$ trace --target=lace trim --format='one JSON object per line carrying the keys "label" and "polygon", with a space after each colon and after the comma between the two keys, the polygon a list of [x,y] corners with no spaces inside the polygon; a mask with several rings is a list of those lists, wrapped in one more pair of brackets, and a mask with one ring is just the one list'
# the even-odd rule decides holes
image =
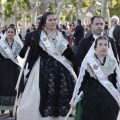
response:
{"label": "lace trim", "polygon": [[9,97],[11,96],[0,96],[0,105],[5,105],[9,106],[10,105],[14,105],[15,100],[15,96]]}
{"label": "lace trim", "polygon": [[[53,44],[54,44],[56,48],[61,54],[67,49],[67,45],[70,44],[68,42],[64,37],[61,32],[58,31],[58,35],[56,37],[54,41],[55,41],[54,43],[53,40],[50,38],[49,38]],[[46,49],[41,41],[40,43],[39,41],[39,47],[40,45],[43,49],[44,50],[46,51]]]}
{"label": "lace trim", "polygon": [[[96,61],[99,65],[105,74],[108,76],[114,73],[115,67],[115,61],[112,57],[108,56],[107,55],[106,60],[104,66],[101,66],[101,64],[99,60],[97,59],[95,58],[97,57],[93,57],[97,60]],[[94,77],[96,79],[93,73],[89,67],[88,65],[87,70],[90,74],[90,77]],[[105,70],[102,68],[105,67]]]}
{"label": "lace trim", "polygon": [[[22,48],[18,42],[16,41],[14,41],[12,47],[12,51],[16,58],[17,54],[18,55]],[[0,52],[5,58],[9,58],[5,51],[4,52],[1,46],[0,47]],[[11,49],[6,40],[3,42],[5,42],[7,46]]]}

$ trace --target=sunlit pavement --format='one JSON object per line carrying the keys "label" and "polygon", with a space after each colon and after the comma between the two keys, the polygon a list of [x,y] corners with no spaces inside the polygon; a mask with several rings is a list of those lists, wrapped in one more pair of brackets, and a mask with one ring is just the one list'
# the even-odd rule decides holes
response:
{"label": "sunlit pavement", "polygon": [[10,117],[9,111],[5,111],[5,113],[3,114],[0,113],[0,120],[16,120],[12,117]]}

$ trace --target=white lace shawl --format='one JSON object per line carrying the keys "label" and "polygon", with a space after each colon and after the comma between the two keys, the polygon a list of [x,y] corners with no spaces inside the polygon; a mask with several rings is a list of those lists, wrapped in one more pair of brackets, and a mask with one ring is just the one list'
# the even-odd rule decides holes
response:
{"label": "white lace shawl", "polygon": [[[22,48],[21,48],[20,44],[16,41],[13,42],[12,49],[10,47],[7,42],[6,40],[4,41],[5,43],[12,51],[15,57],[18,55]],[[0,47],[0,53],[6,58],[10,58],[8,56],[1,46]]]}
{"label": "white lace shawl", "polygon": [[[4,41],[6,45],[10,48],[15,56],[16,57],[19,53],[21,50],[23,46],[23,44],[19,37],[17,33],[16,34],[14,37],[14,41],[12,47],[12,49],[11,49],[6,40],[6,33],[4,33],[3,38],[2,36],[1,41]],[[0,48],[0,52],[5,58],[9,58],[5,51],[4,52],[1,46]]]}
{"label": "white lace shawl", "polygon": [[[64,37],[62,33],[58,31],[57,32],[58,34],[55,39],[56,42],[53,42],[52,39],[49,38],[49,39],[54,45],[61,54],[67,49],[67,46],[69,43]],[[43,46],[42,42],[40,42],[40,46],[45,50],[44,45]]]}
{"label": "white lace shawl", "polygon": [[[79,90],[81,86],[82,80],[83,82],[83,77],[85,74],[85,70],[87,70],[87,57],[93,56],[94,55],[94,51],[95,41],[94,42],[86,55],[81,65],[80,72],[75,86],[72,98],[70,102],[71,104],[73,101],[77,101],[79,98],[78,99]],[[115,69],[116,74],[117,86],[118,91],[120,92],[120,70],[117,62],[114,56],[111,46],[111,43],[108,50],[108,56],[110,56],[110,58],[114,60],[116,71]]]}

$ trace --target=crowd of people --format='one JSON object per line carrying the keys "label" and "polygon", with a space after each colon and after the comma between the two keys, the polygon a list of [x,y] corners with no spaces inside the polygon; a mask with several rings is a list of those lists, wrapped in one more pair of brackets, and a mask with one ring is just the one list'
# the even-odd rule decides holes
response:
{"label": "crowd of people", "polygon": [[[81,24],[81,20],[77,20],[77,24],[67,24],[58,26],[56,22],[56,15],[52,12],[46,12],[41,16],[37,18],[36,22],[36,26],[32,25],[33,29],[26,32],[24,43],[22,40],[16,30],[15,25],[11,24],[3,32],[1,27],[0,32],[1,37],[0,42],[0,110],[3,115],[6,109],[10,111],[10,116],[14,116],[15,120],[67,120],[65,119],[72,120],[120,120],[120,70],[119,66],[120,48],[120,32],[119,19],[117,16],[113,16],[111,20],[111,27],[108,31],[108,23],[100,16],[93,16],[91,19],[91,25],[86,27]],[[24,59],[24,62],[21,68],[17,59],[17,55]],[[67,118],[65,118],[70,108],[76,109],[75,114],[70,113]]]}

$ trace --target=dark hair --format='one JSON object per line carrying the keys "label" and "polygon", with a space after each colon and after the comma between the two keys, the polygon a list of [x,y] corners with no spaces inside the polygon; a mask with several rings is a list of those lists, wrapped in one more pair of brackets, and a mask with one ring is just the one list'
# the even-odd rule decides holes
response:
{"label": "dark hair", "polygon": [[65,27],[67,26],[63,24],[63,29],[66,30],[67,28]]}
{"label": "dark hair", "polygon": [[39,44],[40,40],[39,42],[40,39],[38,39],[40,36],[42,29],[46,22],[47,17],[50,15],[54,15],[54,13],[52,12],[48,12],[44,13],[42,17],[38,27],[34,35],[33,36],[33,40],[32,38],[30,50],[28,57],[28,60],[30,64],[29,65],[32,69],[33,66],[32,65],[36,60],[38,56],[36,55],[39,55],[39,48],[40,50]]}
{"label": "dark hair", "polygon": [[79,18],[77,21],[78,24],[81,24],[81,20]]}
{"label": "dark hair", "polygon": [[93,16],[91,19],[91,24],[93,24],[95,18],[102,18],[103,20],[105,19],[101,16]]}
{"label": "dark hair", "polygon": [[10,25],[6,30],[6,31],[10,28],[12,28],[13,29],[15,34],[16,34],[16,28],[14,26]]}
{"label": "dark hair", "polygon": [[[47,17],[50,15],[54,15],[54,13],[52,12],[46,12],[46,14],[45,12],[41,18],[41,20],[37,29],[33,37],[34,37],[35,40],[36,38],[35,46],[38,46],[39,44],[39,39],[36,39],[39,34],[40,37],[41,33],[41,32],[46,22]],[[37,47],[36,48],[37,50]]]}
{"label": "dark hair", "polygon": [[33,25],[32,23],[32,27],[35,27],[34,23]]}
{"label": "dark hair", "polygon": [[51,12],[46,12],[46,14],[45,12],[41,18],[41,21],[38,27],[38,31],[41,31],[43,27],[46,23],[46,20],[49,15],[53,15],[55,13]]}
{"label": "dark hair", "polygon": [[38,20],[40,20],[41,22],[42,16],[38,16],[37,19]]}
{"label": "dark hair", "polygon": [[15,24],[10,24],[9,26],[15,27]]}
{"label": "dark hair", "polygon": [[108,26],[109,25],[105,25],[104,29],[107,30],[109,29]]}
{"label": "dark hair", "polygon": [[99,40],[107,40],[108,42],[108,48],[109,46],[109,40],[106,36],[102,35],[100,36],[96,39],[94,49],[97,47],[97,44]]}

